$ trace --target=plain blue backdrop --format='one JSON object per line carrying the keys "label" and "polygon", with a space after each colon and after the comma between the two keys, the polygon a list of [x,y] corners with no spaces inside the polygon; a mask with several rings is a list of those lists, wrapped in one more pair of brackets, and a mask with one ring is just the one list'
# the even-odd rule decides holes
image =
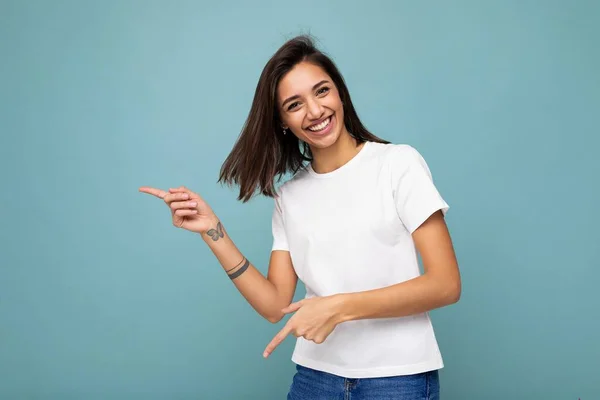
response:
{"label": "plain blue backdrop", "polygon": [[378,136],[417,147],[430,165],[434,179],[451,208],[447,218],[459,259],[464,286],[460,303],[431,313],[446,366],[441,373],[442,399],[598,399],[597,373],[600,356],[598,203],[600,82],[600,3],[591,1],[260,1],[0,1],[0,165],[1,169],[0,292],[0,399],[283,399],[292,380],[292,336],[266,361],[261,351],[284,324],[271,325],[256,314],[236,290],[199,236],[173,228],[165,203],[137,191],[143,184],[163,188],[185,185],[207,198],[239,247],[265,275],[271,243],[271,199],[257,198],[246,204],[236,202],[237,190],[216,185],[217,174],[247,116],[258,78],[266,61],[284,41],[299,33],[312,33],[341,69],[363,123]]}

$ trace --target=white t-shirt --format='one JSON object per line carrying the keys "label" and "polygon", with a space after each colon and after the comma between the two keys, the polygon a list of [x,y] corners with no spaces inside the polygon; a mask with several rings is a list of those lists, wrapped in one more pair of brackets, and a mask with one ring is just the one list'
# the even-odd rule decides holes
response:
{"label": "white t-shirt", "polygon": [[[449,207],[434,186],[429,168],[419,152],[409,145],[366,142],[363,148],[346,164],[330,173],[318,174],[308,165],[280,187],[275,202],[272,221],[273,241],[272,250],[289,250],[295,271],[306,288],[306,298],[363,291],[385,287],[420,276],[416,249],[411,234],[435,211],[442,210],[445,215]],[[292,361],[303,366],[349,378],[363,378],[413,374],[441,368],[443,363],[428,312],[400,318],[377,318],[343,322],[336,327],[323,343],[317,344],[301,337],[297,339]]]}

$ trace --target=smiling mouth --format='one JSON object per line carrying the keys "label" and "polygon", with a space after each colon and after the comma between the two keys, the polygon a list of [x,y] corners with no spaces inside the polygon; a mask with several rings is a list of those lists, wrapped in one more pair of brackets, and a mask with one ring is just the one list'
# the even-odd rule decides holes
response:
{"label": "smiling mouth", "polygon": [[318,132],[323,130],[327,128],[331,122],[331,117],[330,115],[327,119],[320,123],[315,125],[309,126],[310,127],[306,128],[312,132]]}

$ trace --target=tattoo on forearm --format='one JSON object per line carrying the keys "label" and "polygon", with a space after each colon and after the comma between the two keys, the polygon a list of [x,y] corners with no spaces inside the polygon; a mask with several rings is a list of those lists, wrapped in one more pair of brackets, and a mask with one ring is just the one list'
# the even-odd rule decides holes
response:
{"label": "tattoo on forearm", "polygon": [[224,237],[224,234],[221,222],[218,222],[216,229],[210,229],[205,233],[211,237],[213,241],[216,241]]}
{"label": "tattoo on forearm", "polygon": [[238,277],[244,273],[248,268],[250,264],[248,260],[246,258],[245,261],[243,265],[236,271],[232,273],[228,273],[229,278],[232,280]]}
{"label": "tattoo on forearm", "polygon": [[241,265],[245,260],[245,258],[243,258],[237,265],[232,268],[231,268],[228,270],[226,270],[226,273],[230,273],[228,272],[232,271]]}

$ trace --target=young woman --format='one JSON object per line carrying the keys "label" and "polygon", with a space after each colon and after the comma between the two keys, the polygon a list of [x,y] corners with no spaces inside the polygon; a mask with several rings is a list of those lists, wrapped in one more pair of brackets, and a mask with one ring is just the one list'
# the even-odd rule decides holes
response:
{"label": "young woman", "polygon": [[[298,365],[287,399],[390,399],[439,399],[439,371],[443,363],[428,312],[459,301],[461,282],[457,262],[444,216],[449,207],[434,185],[426,162],[416,149],[407,144],[392,144],[371,134],[359,120],[343,78],[331,59],[317,49],[309,37],[299,36],[285,43],[268,62],[260,76],[250,113],[239,139],[222,167],[219,182],[240,185],[239,200],[246,202],[257,192],[275,199],[272,220],[273,242],[267,276],[263,276],[237,248],[218,217],[199,195],[184,187],[161,190],[143,186],[140,191],[159,197],[170,207],[173,224],[177,227],[201,234],[233,283],[254,309],[270,322],[276,323],[289,313],[294,314],[264,350],[265,358],[290,334],[298,338],[292,359]],[[306,285],[306,298],[291,305],[298,278]],[[292,176],[276,189],[275,181],[287,173]],[[422,258],[424,275],[418,270],[417,251]]]}

